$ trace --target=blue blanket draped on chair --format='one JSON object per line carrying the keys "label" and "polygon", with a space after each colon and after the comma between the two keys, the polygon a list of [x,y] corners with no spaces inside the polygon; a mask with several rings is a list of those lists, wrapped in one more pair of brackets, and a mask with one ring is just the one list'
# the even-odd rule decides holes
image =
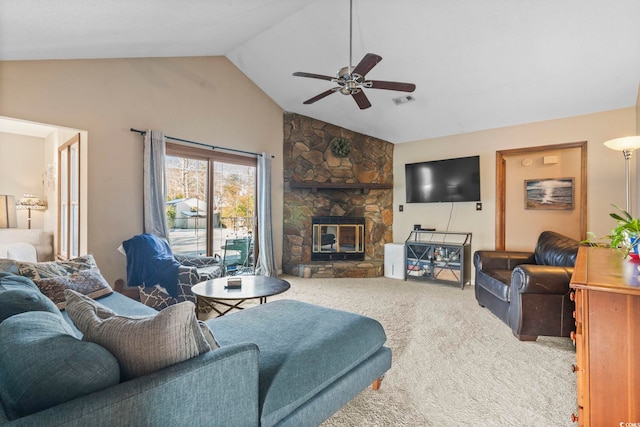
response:
{"label": "blue blanket draped on chair", "polygon": [[126,253],[127,265],[127,282],[129,286],[139,286],[152,287],[157,284],[165,288],[170,295],[174,297],[178,297],[178,269],[180,265],[175,259],[171,250],[167,242],[163,239],[157,236],[149,234],[142,234],[135,236],[128,240],[123,242],[123,247]]}

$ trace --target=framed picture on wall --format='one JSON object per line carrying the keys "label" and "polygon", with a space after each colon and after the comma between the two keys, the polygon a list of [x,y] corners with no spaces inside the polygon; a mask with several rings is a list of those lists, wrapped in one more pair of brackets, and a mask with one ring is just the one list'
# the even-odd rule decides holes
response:
{"label": "framed picture on wall", "polygon": [[533,179],[524,181],[525,187],[525,209],[546,210],[570,210],[574,209],[574,178],[549,178],[547,179]]}

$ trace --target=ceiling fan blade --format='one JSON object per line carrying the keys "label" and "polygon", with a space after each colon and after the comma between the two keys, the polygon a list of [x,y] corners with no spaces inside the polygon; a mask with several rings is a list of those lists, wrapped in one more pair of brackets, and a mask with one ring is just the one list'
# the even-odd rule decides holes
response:
{"label": "ceiling fan blade", "polygon": [[354,69],[352,74],[357,74],[363,77],[379,62],[383,59],[380,56],[372,53],[367,53]]}
{"label": "ceiling fan blade", "polygon": [[354,100],[355,100],[358,105],[360,109],[365,109],[371,107],[371,104],[366,96],[362,90],[361,90],[353,94],[352,95]]}
{"label": "ceiling fan blade", "polygon": [[310,78],[314,78],[324,80],[328,80],[330,81],[334,79],[334,77],[310,73],[302,72],[295,72],[294,71],[293,76],[305,77]]}
{"label": "ceiling fan blade", "polygon": [[407,83],[386,81],[378,81],[372,80],[364,83],[365,87],[375,89],[381,89],[399,91],[408,92],[412,92],[416,89],[416,85],[411,83]]}
{"label": "ceiling fan blade", "polygon": [[324,98],[333,93],[341,89],[339,88],[341,87],[336,87],[321,93],[303,102],[303,104],[311,104],[319,100]]}

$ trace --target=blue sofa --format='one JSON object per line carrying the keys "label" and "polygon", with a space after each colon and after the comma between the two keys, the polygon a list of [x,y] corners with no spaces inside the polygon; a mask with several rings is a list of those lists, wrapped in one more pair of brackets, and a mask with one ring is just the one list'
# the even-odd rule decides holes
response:
{"label": "blue sofa", "polygon": [[[391,367],[391,350],[383,345],[387,337],[378,321],[360,315],[290,300],[279,300],[207,321],[220,347],[188,360],[131,380],[123,381],[21,417],[11,417],[4,401],[0,407],[0,426],[173,426],[316,426],[329,417],[362,390],[382,376]],[[96,301],[122,315],[153,315],[157,311],[115,292]],[[8,316],[11,322],[20,334],[45,315],[34,310]],[[61,316],[73,329],[75,336],[65,337],[69,343],[96,344],[79,341],[81,335],[63,311],[46,316]],[[0,275],[0,291],[12,291],[12,275]],[[11,396],[11,386],[5,378],[0,378],[0,396]],[[32,367],[44,375],[57,367],[46,366],[47,352],[42,353],[43,367]],[[51,387],[51,394],[69,392]],[[2,332],[5,320],[0,323],[0,336]],[[71,358],[63,364],[76,363]],[[26,333],[25,340],[33,339]]]}

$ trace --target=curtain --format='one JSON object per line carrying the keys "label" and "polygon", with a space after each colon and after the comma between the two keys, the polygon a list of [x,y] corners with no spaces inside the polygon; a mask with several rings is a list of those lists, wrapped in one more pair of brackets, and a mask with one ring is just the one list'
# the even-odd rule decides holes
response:
{"label": "curtain", "polygon": [[258,242],[259,252],[256,264],[256,274],[266,276],[278,276],[273,242],[272,227],[271,196],[271,156],[266,153],[261,153],[257,160],[257,203],[258,229]]}
{"label": "curtain", "polygon": [[168,228],[166,220],[166,188],[165,165],[165,137],[162,131],[147,130],[144,139],[144,186],[143,191],[144,233],[153,234],[168,240]]}

